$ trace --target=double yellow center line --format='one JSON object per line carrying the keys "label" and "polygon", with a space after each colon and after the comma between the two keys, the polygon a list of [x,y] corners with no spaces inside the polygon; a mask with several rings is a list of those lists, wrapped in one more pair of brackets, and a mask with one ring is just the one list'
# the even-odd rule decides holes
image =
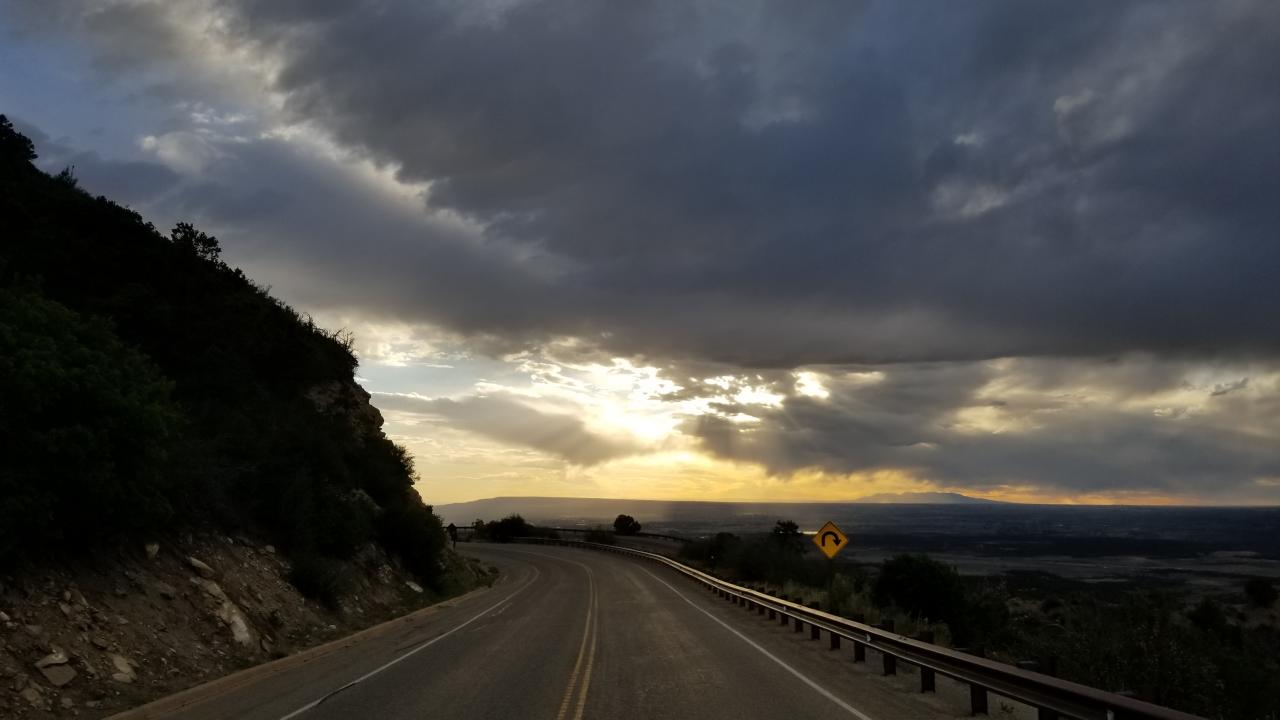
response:
{"label": "double yellow center line", "polygon": [[[598,613],[597,591],[592,570],[584,565],[588,575],[589,599],[583,637],[577,659],[555,720],[566,720],[571,707],[574,707],[573,720],[582,720],[591,679],[597,643]],[[576,706],[574,702],[575,689],[577,692]]]}

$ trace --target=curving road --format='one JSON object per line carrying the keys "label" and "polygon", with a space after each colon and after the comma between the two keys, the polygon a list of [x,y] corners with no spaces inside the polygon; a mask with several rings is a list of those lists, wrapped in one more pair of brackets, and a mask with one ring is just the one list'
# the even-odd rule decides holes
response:
{"label": "curving road", "polygon": [[125,713],[120,718],[308,720],[459,718],[544,718],[548,720],[695,718],[854,718],[865,720],[956,717],[964,713],[967,694],[939,679],[937,694],[919,695],[914,676],[877,676],[878,658],[868,652],[867,663],[853,664],[852,650],[831,651],[827,644],[718,599],[673,571],[621,556],[574,548],[464,544],[461,551],[499,567],[503,575],[494,586],[370,630],[343,642],[251,670]]}

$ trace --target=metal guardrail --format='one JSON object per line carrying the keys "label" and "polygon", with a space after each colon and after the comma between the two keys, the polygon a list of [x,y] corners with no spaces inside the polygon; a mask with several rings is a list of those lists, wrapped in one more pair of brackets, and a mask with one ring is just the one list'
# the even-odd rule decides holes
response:
{"label": "metal guardrail", "polygon": [[543,538],[518,538],[517,542],[578,547],[632,556],[665,565],[696,581],[726,600],[786,625],[793,623],[797,633],[809,624],[811,639],[819,639],[821,631],[828,633],[831,649],[838,649],[844,639],[853,644],[855,662],[865,661],[867,647],[881,654],[884,675],[895,674],[898,660],[919,667],[921,692],[934,691],[936,675],[949,677],[969,686],[971,712],[976,715],[988,713],[988,693],[1026,704],[1036,709],[1041,720],[1076,718],[1080,720],[1205,720],[1197,716],[1013,666],[934,645],[838,616],[779,597],[723,580],[661,555],[624,547],[571,540],[554,540]]}
{"label": "metal guardrail", "polygon": [[560,532],[566,532],[584,534],[594,532],[607,532],[615,535],[620,538],[631,537],[651,538],[671,541],[686,544],[692,542],[690,538],[676,536],[642,531],[629,534],[617,534],[614,530],[606,528],[602,529],[584,528],[549,527],[551,528],[544,528],[549,531]]}

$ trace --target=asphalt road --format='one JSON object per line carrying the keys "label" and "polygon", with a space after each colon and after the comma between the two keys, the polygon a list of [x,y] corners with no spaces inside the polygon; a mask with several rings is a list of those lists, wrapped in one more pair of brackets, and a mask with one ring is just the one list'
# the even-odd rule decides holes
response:
{"label": "asphalt road", "polygon": [[492,587],[374,630],[328,651],[267,666],[121,716],[135,718],[290,720],[469,718],[544,718],[548,720],[696,718],[859,718],[863,720],[958,717],[965,714],[965,691],[939,679],[938,693],[920,695],[913,674],[880,677],[878,657],[868,652],[868,663],[853,663],[852,649],[830,651],[825,637],[819,642],[720,599],[674,571],[634,559],[575,548],[465,544],[459,550],[500,567],[502,579]]}

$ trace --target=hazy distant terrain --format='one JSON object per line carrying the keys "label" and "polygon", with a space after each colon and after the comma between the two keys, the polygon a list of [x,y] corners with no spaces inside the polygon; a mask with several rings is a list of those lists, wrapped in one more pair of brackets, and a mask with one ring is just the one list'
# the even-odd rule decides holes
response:
{"label": "hazy distant terrain", "polygon": [[517,513],[539,526],[584,527],[609,524],[620,513],[636,516],[646,531],[697,538],[724,531],[742,535],[768,531],[778,519],[794,520],[806,531],[813,531],[830,519],[851,535],[852,544],[840,557],[841,562],[875,562],[900,552],[922,552],[947,561],[966,573],[988,574],[1019,570],[1046,571],[1066,577],[1097,579],[1143,577],[1211,583],[1224,578],[1258,575],[1280,577],[1280,508],[1228,508],[1032,505],[984,501],[950,493],[919,496],[874,496],[858,503],[759,503],[628,500],[580,498],[510,497],[436,506],[443,521],[466,525],[478,518],[489,520]]}
{"label": "hazy distant terrain", "polygon": [[974,505],[1009,504],[1005,502],[973,497],[953,492],[918,492],[916,493],[880,493],[862,497],[851,502],[858,504],[951,504]]}
{"label": "hazy distant terrain", "polygon": [[866,504],[951,505],[1012,505],[955,493],[887,493],[873,495],[847,502],[831,503],[791,503],[670,501],[593,498],[531,497],[501,497],[436,506],[435,511],[446,522],[466,524],[477,518],[492,519],[517,512],[535,524],[608,524],[619,514],[643,515],[643,522],[658,523],[690,524],[689,530],[696,530],[700,523],[710,523],[709,527],[740,521],[748,527],[782,518],[792,519],[804,526],[808,523],[819,526],[834,514],[846,512],[850,506]]}

